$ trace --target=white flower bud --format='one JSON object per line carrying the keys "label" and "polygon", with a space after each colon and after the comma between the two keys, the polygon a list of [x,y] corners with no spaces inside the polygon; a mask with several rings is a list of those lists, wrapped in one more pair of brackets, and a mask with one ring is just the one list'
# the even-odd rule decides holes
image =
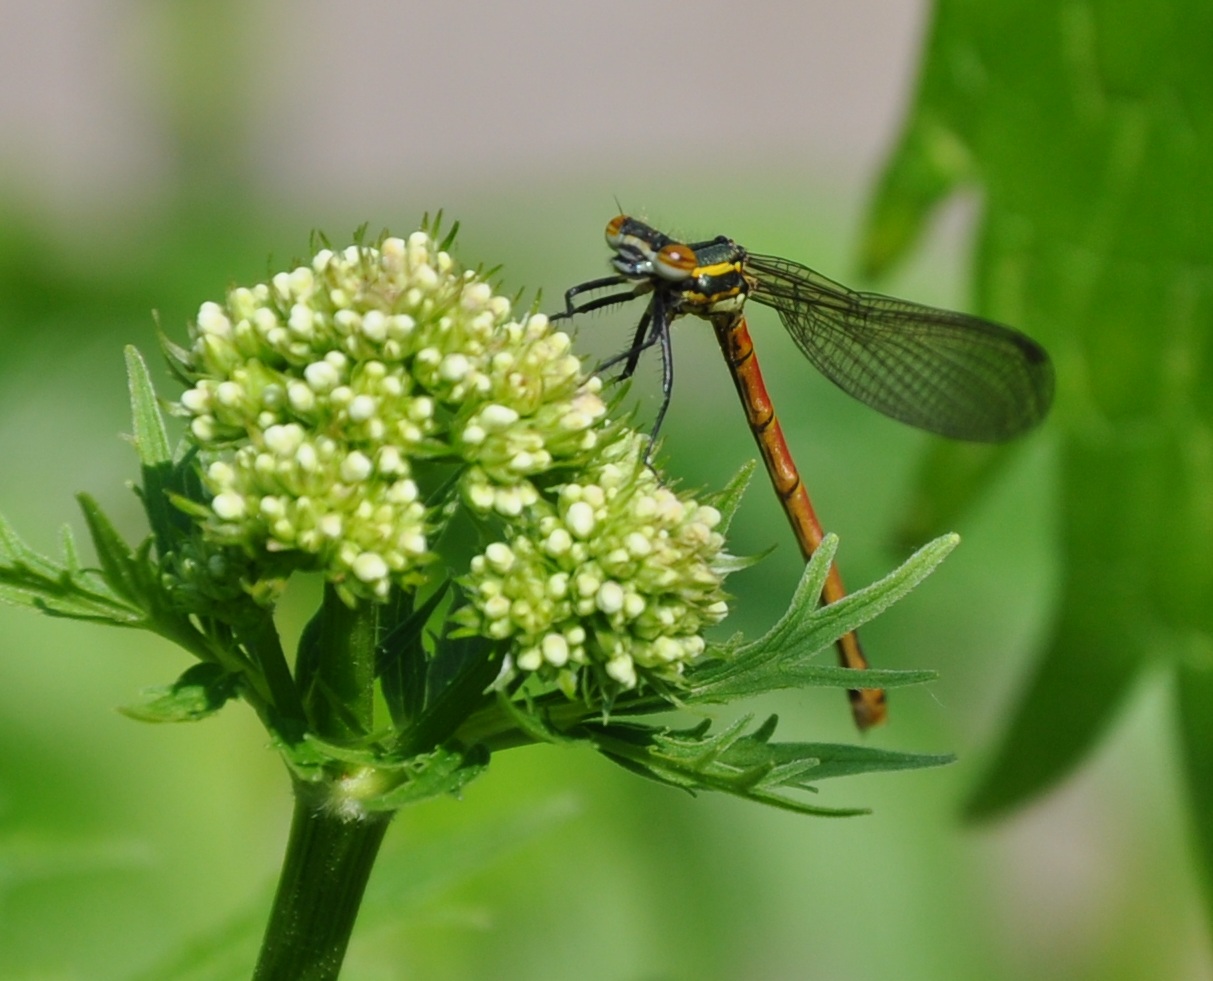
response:
{"label": "white flower bud", "polygon": [[497,431],[502,430],[517,423],[520,417],[519,413],[510,407],[494,403],[481,410],[479,417],[481,424],[488,429]]}
{"label": "white flower bud", "polygon": [[360,331],[363,337],[373,342],[381,342],[388,337],[388,318],[382,311],[372,310],[364,314],[361,320]]}
{"label": "white flower bud", "polygon": [[184,392],[179,400],[183,408],[195,415],[201,414],[210,408],[211,396],[207,390],[196,387]]}
{"label": "white flower bud", "polygon": [[625,689],[635,688],[638,680],[631,657],[625,655],[612,658],[605,666],[606,673],[618,682]]}
{"label": "white flower bud", "polygon": [[547,553],[553,556],[558,556],[567,553],[572,545],[572,537],[565,528],[557,528],[551,532],[544,543],[544,548]]}
{"label": "white flower bud", "polygon": [[354,421],[364,421],[373,417],[378,409],[377,400],[369,395],[358,395],[351,400],[348,406],[347,411],[350,419]]}
{"label": "white flower bud", "polygon": [[515,557],[509,546],[502,542],[493,542],[486,548],[484,554],[493,569],[499,573],[507,573],[514,563]]}
{"label": "white flower bud", "polygon": [[552,634],[548,633],[543,639],[541,647],[544,660],[553,666],[560,667],[567,663],[569,656],[569,648],[566,639],[559,634]]}
{"label": "white flower bud", "polygon": [[307,366],[304,370],[304,377],[311,388],[316,392],[320,394],[326,393],[338,385],[341,377],[335,367],[326,361],[317,361]]}
{"label": "white flower bud", "polygon": [[265,432],[265,441],[267,448],[280,457],[289,457],[295,454],[302,445],[305,437],[302,427],[296,424],[272,425]]}
{"label": "white flower bud", "polygon": [[363,552],[354,560],[351,570],[357,578],[363,582],[370,583],[383,579],[388,575],[389,569],[387,564],[381,556],[372,552]]}
{"label": "white flower bud", "polygon": [[596,602],[598,609],[610,616],[623,610],[624,600],[624,591],[617,582],[609,581],[602,584],[597,593]]}
{"label": "white flower bud", "polygon": [[458,382],[466,376],[471,366],[470,362],[466,356],[461,353],[453,353],[444,357],[439,366],[439,376],[444,380],[450,382]]}
{"label": "white flower bud", "polygon": [[312,387],[306,383],[298,380],[293,380],[288,385],[286,390],[288,403],[294,411],[301,413],[307,413],[313,410],[316,404],[316,394]]}
{"label": "white flower bud", "polygon": [[219,304],[209,301],[202,304],[196,319],[196,326],[200,333],[212,335],[224,339],[230,337],[232,330],[232,323]]}
{"label": "white flower bud", "polygon": [[348,483],[357,483],[365,480],[372,474],[374,469],[372,461],[364,454],[358,451],[354,451],[347,455],[342,462],[339,470],[342,480]]}
{"label": "white flower bud", "polygon": [[565,522],[572,534],[579,538],[586,539],[593,533],[595,525],[595,519],[593,507],[584,501],[578,501],[569,506],[565,518]]}
{"label": "white flower bud", "polygon": [[490,598],[485,602],[483,607],[485,615],[491,619],[498,620],[505,618],[509,615],[510,607],[510,602],[505,596],[497,595]]}
{"label": "white flower bud", "polygon": [[216,496],[212,502],[212,508],[217,516],[222,520],[229,521],[235,521],[243,518],[246,512],[245,501],[242,495],[234,492],[225,492]]}

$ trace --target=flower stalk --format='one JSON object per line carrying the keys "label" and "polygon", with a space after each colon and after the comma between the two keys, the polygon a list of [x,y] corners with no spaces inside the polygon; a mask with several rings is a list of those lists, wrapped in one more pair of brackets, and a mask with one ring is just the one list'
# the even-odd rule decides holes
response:
{"label": "flower stalk", "polygon": [[313,788],[297,785],[292,823],[279,882],[254,976],[257,981],[328,981],[338,977],[365,889],[392,816],[389,811],[351,820],[321,805]]}
{"label": "flower stalk", "polygon": [[374,711],[376,652],[378,641],[379,612],[375,604],[360,600],[350,607],[332,585],[326,585],[321,607],[301,647],[296,669],[296,683],[302,694],[309,723],[309,730],[324,739],[339,742],[353,742],[366,738],[374,728]]}

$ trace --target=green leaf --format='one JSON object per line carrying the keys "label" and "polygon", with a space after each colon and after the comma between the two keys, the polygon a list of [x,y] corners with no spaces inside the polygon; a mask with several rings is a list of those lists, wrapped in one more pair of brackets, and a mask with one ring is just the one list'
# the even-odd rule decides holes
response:
{"label": "green leaf", "polygon": [[[1137,677],[1149,662],[1156,640],[1151,594],[1163,571],[1142,569],[1141,559],[1151,553],[1148,542],[1158,529],[1120,525],[1122,515],[1140,510],[1158,489],[1152,475],[1163,463],[1164,452],[1158,443],[1144,439],[1136,446],[1090,446],[1071,443],[1064,457],[1063,495],[1071,517],[1064,531],[1071,557],[1062,590],[1062,621],[1012,714],[993,760],[966,805],[966,816],[977,819],[992,818],[1041,792],[1080,762],[1113,720]],[[1120,526],[1115,537],[1105,530]]]}
{"label": "green leaf", "polygon": [[811,659],[834,643],[837,638],[863,625],[905,595],[930,574],[960,540],[956,535],[944,536],[923,547],[890,575],[832,604],[820,606],[820,590],[837,546],[837,536],[827,535],[809,562],[786,613],[763,638],[732,651],[727,658],[712,661],[688,672],[689,689],[684,698],[687,702],[720,702],[776,690],[815,684],[882,687],[919,683],[935,677],[932,672],[853,671],[811,664]]}
{"label": "green leaf", "polygon": [[722,534],[727,531],[756,470],[757,462],[751,459],[739,469],[724,488],[710,498],[710,503],[721,512],[722,518],[720,529]]}
{"label": "green leaf", "polygon": [[215,663],[200,663],[188,668],[173,685],[146,689],[139,703],[119,708],[123,714],[135,720],[154,723],[198,721],[215,713],[229,700],[237,696],[239,678],[226,672]]}
{"label": "green leaf", "polygon": [[[374,729],[374,685],[380,606],[363,600],[349,607],[332,583],[326,583],[322,605],[305,628],[300,643],[294,682],[286,675],[282,680],[283,694],[297,690],[310,728],[319,735],[337,741],[358,741]],[[280,651],[279,641],[271,625],[262,635]],[[267,649],[266,653],[275,662],[282,660],[278,652]]]}
{"label": "green leaf", "polygon": [[392,790],[365,801],[367,811],[394,811],[404,806],[437,796],[457,796],[463,787],[485,771],[489,761],[488,754],[479,748],[467,752],[440,748],[413,761],[409,768],[409,778]]}
{"label": "green leaf", "polygon": [[202,498],[192,449],[181,461],[174,462],[165,425],[146,364],[136,348],[128,346],[125,350],[132,418],[132,438],[141,462],[141,486],[139,491],[160,558],[164,559],[193,531],[191,516],[174,504],[175,500],[184,499],[195,503]]}
{"label": "green leaf", "polygon": [[152,468],[172,462],[172,456],[164,423],[146,364],[137,348],[128,345],[124,350],[131,404],[134,443],[142,465],[146,468]]}
{"label": "green leaf", "polygon": [[376,671],[393,724],[398,729],[406,728],[420,713],[424,705],[426,692],[427,654],[423,640],[425,624],[450,591],[450,583],[448,579],[419,607],[415,607],[416,593],[401,591],[396,600],[395,622],[381,639],[377,650]]}
{"label": "green leaf", "polygon": [[[921,107],[903,134],[901,143],[881,178],[876,197],[869,211],[867,228],[862,245],[861,261],[864,274],[869,277],[878,276],[907,252],[920,237],[929,214],[941,201],[974,176],[975,166],[971,149],[943,117],[933,118]],[[928,57],[928,71],[920,98],[924,105],[937,77],[934,73],[940,55],[933,52]],[[936,30],[942,33],[947,3],[940,3]]]}
{"label": "green leaf", "polygon": [[464,786],[487,769],[490,754],[482,747],[438,746],[426,752],[406,755],[382,747],[375,737],[367,736],[355,741],[338,743],[309,733],[293,743],[277,738],[276,747],[298,782],[315,786],[325,795],[329,793],[335,772],[352,773],[362,771],[367,786],[385,788],[358,798],[358,806],[365,811],[386,812],[436,796],[457,795]]}
{"label": "green leaf", "polygon": [[426,704],[413,725],[400,733],[397,751],[404,755],[427,751],[451,739],[476,709],[495,705],[495,697],[489,689],[501,668],[499,645],[480,637],[453,637],[448,635],[439,639],[426,676]]}
{"label": "green leaf", "polygon": [[64,562],[57,563],[37,553],[23,542],[4,518],[0,516],[0,600],[55,616],[127,627],[146,626],[146,616],[126,595],[119,595],[98,571],[82,569],[70,532],[65,529],[63,535]]}
{"label": "green leaf", "polygon": [[78,501],[88,526],[95,550],[107,583],[122,596],[133,604],[140,605],[145,594],[146,576],[144,572],[146,557],[137,555],[125,541],[91,496],[80,493]]}
{"label": "green leaf", "polygon": [[[512,699],[502,692],[498,693],[494,707],[499,711],[502,718],[510,720],[521,737],[531,742],[557,744],[574,742],[576,738],[554,723],[562,711],[570,713],[572,718],[565,727],[573,729],[595,713],[573,703],[560,694],[554,706],[551,697],[540,702],[532,701],[524,691],[520,698]],[[663,710],[669,710],[669,703],[657,696],[649,700],[662,706]]]}
{"label": "green leaf", "polygon": [[917,465],[917,477],[909,495],[900,509],[899,521],[893,535],[896,547],[908,550],[944,529],[957,526],[971,503],[981,497],[996,484],[1010,457],[1018,451],[1019,447],[961,443],[952,441],[933,440]]}
{"label": "green leaf", "polygon": [[1193,638],[1193,652],[1181,662],[1175,688],[1179,712],[1181,761],[1190,804],[1195,842],[1201,861],[1200,868],[1209,908],[1213,908],[1213,646],[1207,636]]}
{"label": "green leaf", "polygon": [[93,499],[85,494],[79,494],[78,500],[85,517],[107,586],[140,611],[143,616],[136,622],[124,624],[151,630],[172,641],[204,660],[211,660],[216,650],[207,637],[194,626],[186,615],[177,611],[161,580],[158,567],[150,556],[151,542],[146,540],[137,550],[132,550]]}
{"label": "green leaf", "polygon": [[[1039,0],[994,4],[940,0],[915,105],[880,184],[863,249],[867,267],[882,270],[908,250],[937,202],[963,182],[979,182],[984,198],[975,273],[980,310],[1043,340],[1057,362],[1058,391],[1053,426],[1061,431],[1063,592],[1053,636],[968,807],[971,815],[998,814],[1051,787],[1096,745],[1147,664],[1162,660],[1187,677],[1184,636],[1213,637],[1213,453],[1213,370],[1210,365],[1213,292],[1213,91],[1209,74],[1213,7],[1205,2],[1058,5]],[[919,501],[935,497],[953,514],[993,480],[1004,453],[940,481],[925,469]],[[1191,755],[1200,693],[1181,705]],[[1192,773],[1205,766],[1199,753],[1189,756],[1194,800],[1203,800]]]}
{"label": "green leaf", "polygon": [[778,719],[774,715],[747,734],[748,717],[737,721],[716,734],[709,733],[709,721],[686,731],[652,727],[630,723],[588,724],[583,728],[596,749],[613,761],[637,774],[693,793],[710,789],[798,813],[822,816],[849,816],[868,813],[865,809],[825,807],[808,803],[793,794],[816,793],[812,781],[845,775],[936,766],[951,762],[952,757],[901,753],[867,747],[819,743],[771,743]]}
{"label": "green leaf", "polygon": [[[248,666],[224,625],[197,625],[185,614],[176,610],[162,583],[157,565],[150,556],[150,541],[133,551],[94,501],[86,495],[78,495],[101,565],[101,570],[82,567],[70,530],[63,529],[63,561],[56,563],[29,548],[0,516],[0,600],[58,617],[117,626],[149,630],[177,644],[202,661],[219,661],[230,674],[242,673]],[[232,607],[233,619],[246,622],[245,605]],[[261,680],[252,676],[249,680],[257,687]]]}

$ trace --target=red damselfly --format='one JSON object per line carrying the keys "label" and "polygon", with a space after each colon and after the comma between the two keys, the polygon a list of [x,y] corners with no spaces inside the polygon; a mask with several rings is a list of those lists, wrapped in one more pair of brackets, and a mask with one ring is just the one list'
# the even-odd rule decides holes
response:
{"label": "red damselfly", "polygon": [[[656,344],[662,349],[662,400],[652,432],[657,434],[672,396],[673,376],[670,327],[674,319],[689,314],[711,322],[777,495],[806,559],[819,547],[823,533],[780,426],[758,365],[743,310],[747,298],[774,309],[797,346],[817,369],[847,393],[892,418],[948,438],[997,443],[1022,434],[1045,418],[1053,396],[1053,370],[1045,349],[1020,332],[983,319],[871,293],[855,292],[791,260],[749,252],[725,236],[686,245],[629,216],[619,215],[607,224],[606,236],[616,274],[573,286],[565,295],[564,318],[647,296],[649,300],[630,347],[601,367],[623,363],[620,378],[631,377],[644,350]],[[863,730],[884,720],[887,709],[883,690],[863,689],[848,692],[857,726]],[[854,632],[837,641],[840,662],[849,669],[869,666]],[[823,603],[835,602],[846,593],[836,566],[832,566],[822,594]],[[580,294],[624,286],[622,290],[578,303]]]}

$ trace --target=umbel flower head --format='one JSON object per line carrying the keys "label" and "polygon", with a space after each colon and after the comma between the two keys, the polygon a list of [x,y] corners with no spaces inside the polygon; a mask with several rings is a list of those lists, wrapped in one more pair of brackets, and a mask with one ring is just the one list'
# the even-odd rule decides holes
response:
{"label": "umbel flower head", "polygon": [[[603,460],[531,507],[512,540],[495,542],[473,559],[468,580],[474,604],[463,611],[468,621],[490,637],[509,637],[515,642],[504,676],[520,670],[551,675],[570,696],[580,679],[608,690],[635,688],[640,670],[648,679],[677,682],[685,665],[705,649],[701,631],[726,615],[721,574],[715,566],[725,541],[716,528],[722,516],[714,507],[699,504],[662,486],[643,460],[642,438],[634,435],[609,447]],[[587,679],[580,671],[589,664],[595,673]]]}
{"label": "umbel flower head", "polygon": [[[192,385],[178,401],[200,455],[208,503],[194,511],[205,538],[219,548],[241,550],[266,577],[284,577],[294,570],[321,570],[347,602],[387,600],[393,588],[414,588],[432,576],[463,575],[473,603],[461,613],[463,625],[501,643],[508,676],[535,672],[572,692],[583,668],[611,690],[633,688],[643,676],[671,680],[704,648],[699,630],[723,617],[723,538],[713,530],[720,514],[663,488],[638,449],[643,438],[608,417],[599,379],[585,374],[567,336],[537,312],[515,319],[510,302],[474,271],[463,271],[424,229],[409,236],[319,251],[310,262],[255,286],[230,289],[225,302],[203,304],[187,351],[176,352],[180,369]],[[491,545],[472,561],[444,553],[442,534],[460,502]]]}

